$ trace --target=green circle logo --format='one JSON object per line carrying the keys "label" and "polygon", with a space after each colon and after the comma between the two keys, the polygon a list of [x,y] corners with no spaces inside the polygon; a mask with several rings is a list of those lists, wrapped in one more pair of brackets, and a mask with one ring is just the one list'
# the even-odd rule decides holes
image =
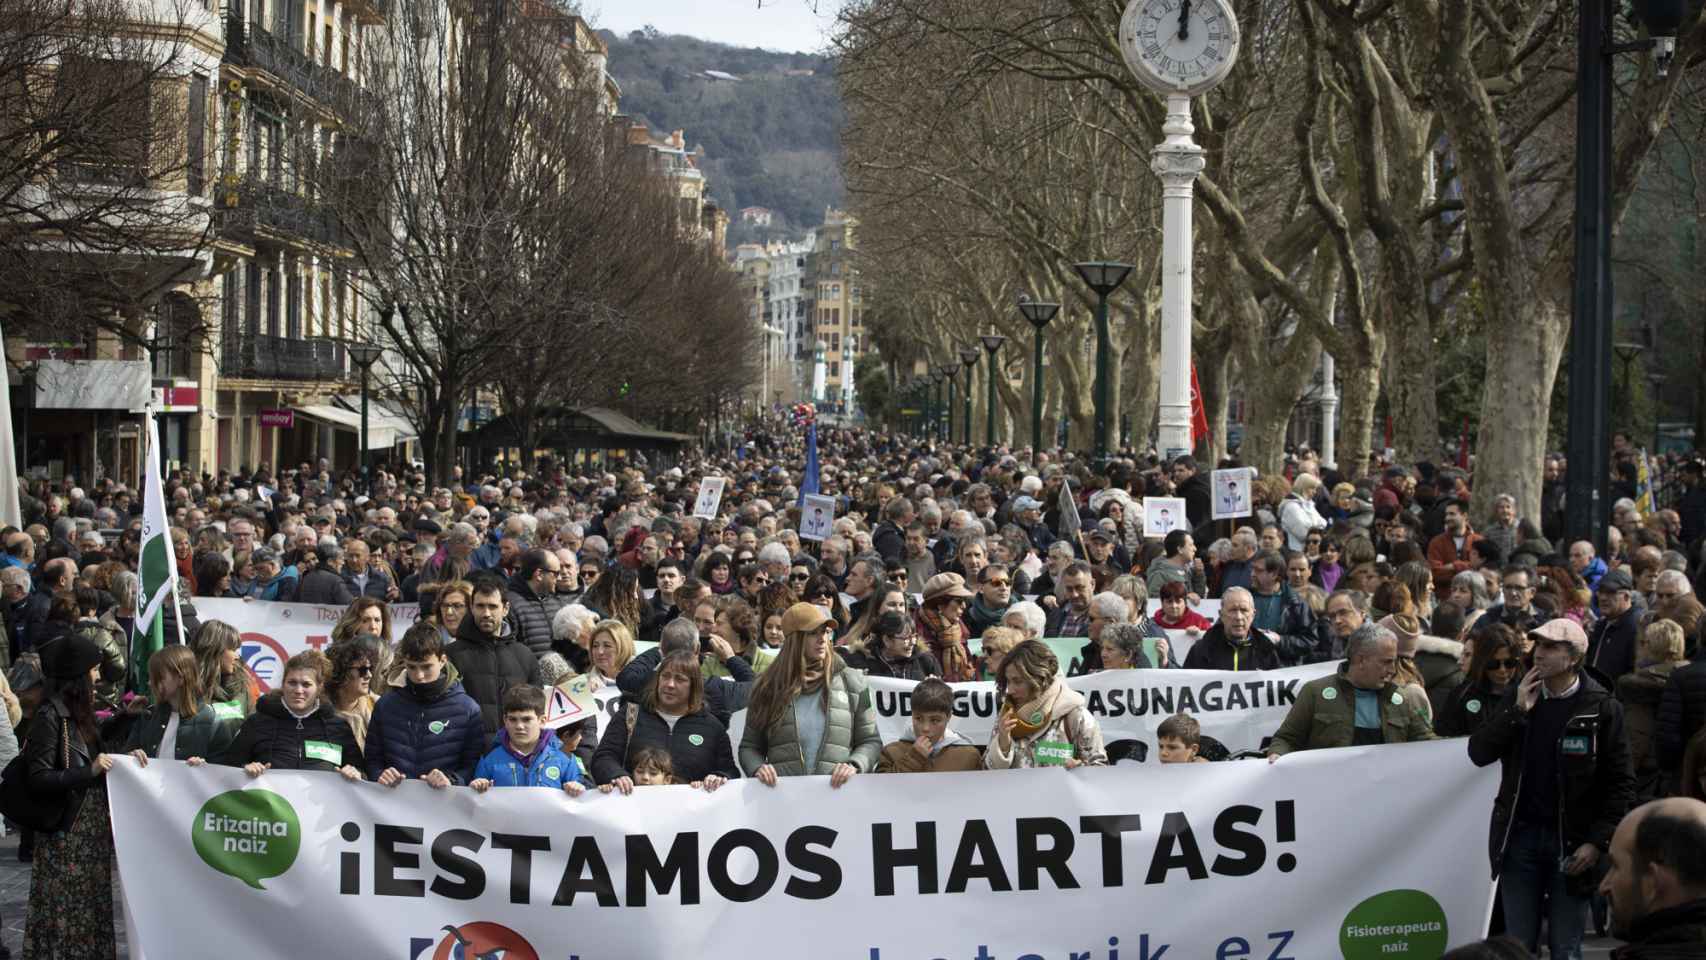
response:
{"label": "green circle logo", "polygon": [[561,772],[559,767],[555,765],[546,767],[545,771],[546,777],[551,779],[555,779],[559,777]]}
{"label": "green circle logo", "polygon": [[1472,714],[1478,714],[1482,708],[1482,702],[1478,699],[1472,699],[1466,702],[1466,710]]}
{"label": "green circle logo", "polygon": [[191,831],[194,850],[207,865],[258,890],[263,890],[260,880],[282,875],[293,864],[301,844],[300,823],[292,807],[283,797],[266,790],[252,789],[227,791],[208,800],[196,814]]}
{"label": "green circle logo", "polygon": [[704,741],[704,736],[697,734],[690,734],[688,740],[690,744],[697,747],[703,745]]}
{"label": "green circle logo", "polygon": [[1322,691],[1321,695],[1323,699],[1330,701],[1337,699],[1338,695],[1337,687],[1327,686]]}
{"label": "green circle logo", "polygon": [[1381,960],[1397,955],[1411,957],[1440,957],[1446,951],[1449,935],[1446,915],[1440,905],[1430,894],[1415,890],[1394,890],[1375,895],[1359,903],[1346,917],[1339,938],[1342,957],[1346,960]]}
{"label": "green circle logo", "polygon": [[442,720],[439,720],[429,723],[428,728],[432,734],[437,735],[442,733],[447,728],[447,722]]}

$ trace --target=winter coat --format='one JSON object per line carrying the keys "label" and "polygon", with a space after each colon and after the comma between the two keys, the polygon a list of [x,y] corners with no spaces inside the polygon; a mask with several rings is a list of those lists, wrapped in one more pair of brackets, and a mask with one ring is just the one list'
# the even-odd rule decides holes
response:
{"label": "winter coat", "polygon": [[507,619],[500,624],[500,636],[494,637],[481,633],[473,616],[465,616],[458,629],[457,640],[447,648],[448,659],[456,667],[464,692],[481,707],[485,736],[494,736],[502,721],[501,705],[504,692],[513,684],[540,684],[538,658],[529,648],[516,640]]}
{"label": "winter coat", "polygon": [[[704,694],[705,708],[720,723],[727,725],[733,712],[745,708],[757,676],[742,657],[733,656],[724,665],[732,678],[714,677],[705,680]],[[619,673],[616,682],[625,697],[639,699],[662,661],[661,647],[655,647],[638,655]]]}
{"label": "winter coat", "polygon": [[[42,702],[31,721],[29,738],[23,748],[30,791],[36,795],[63,796],[66,808],[61,830],[70,827],[81,808],[87,788],[95,783],[99,776],[91,764],[99,746],[93,749],[86,743],[76,724],[69,721],[70,711],[61,698],[51,696]],[[63,742],[68,744],[69,766],[61,765],[67,754],[62,749]],[[61,731],[62,723],[67,729],[67,737],[62,741]]]}
{"label": "winter coat", "polygon": [[[1270,754],[1283,755],[1291,752],[1352,746],[1354,741],[1357,688],[1347,678],[1348,660],[1340,665],[1336,674],[1307,682],[1299,689],[1293,705],[1268,746]],[[1437,739],[1428,715],[1426,699],[1409,686],[1403,690],[1388,681],[1376,692],[1383,742],[1388,744]]]}
{"label": "winter coat", "polygon": [[1226,637],[1223,624],[1217,623],[1190,648],[1184,665],[1185,669],[1243,671],[1255,671],[1281,669],[1282,663],[1273,639],[1259,631],[1252,630],[1245,644],[1234,644]]}
{"label": "winter coat", "polygon": [[1636,668],[1641,611],[1634,606],[1620,616],[1602,618],[1589,633],[1590,644],[1586,663],[1614,682]]}
{"label": "winter coat", "polygon": [[552,627],[554,618],[563,605],[554,593],[541,596],[535,593],[527,582],[518,579],[512,580],[507,596],[510,612],[510,618],[514,624],[516,638],[537,656],[552,651]]}
{"label": "winter coat", "polygon": [[1413,658],[1415,666],[1420,675],[1430,703],[1432,714],[1437,717],[1454,690],[1465,682],[1465,677],[1460,662],[1463,647],[1462,643],[1428,635],[1424,635],[1419,638]]}
{"label": "winter coat", "polygon": [[1308,534],[1313,531],[1325,529],[1328,525],[1327,521],[1320,515],[1313,502],[1292,493],[1282,500],[1278,509],[1281,526],[1287,538],[1287,545],[1290,550],[1300,552],[1305,549]]}
{"label": "winter coat", "polygon": [[362,751],[346,721],[339,716],[329,701],[322,699],[314,712],[305,718],[297,719],[286,708],[278,692],[262,697],[239,730],[233,743],[220,757],[209,759],[224,765],[240,767],[253,763],[269,764],[276,769],[334,771],[349,764],[361,770],[363,764]]}
{"label": "winter coat", "polygon": [[1652,799],[1660,795],[1661,771],[1655,747],[1657,722],[1659,707],[1667,682],[1681,664],[1667,662],[1644,667],[1618,678],[1616,685],[1616,697],[1623,704],[1632,768],[1635,776],[1638,802]]}
{"label": "winter coat", "polygon": [[[916,644],[910,656],[898,659],[887,658],[878,653],[862,653],[854,651],[841,651],[842,658],[847,667],[863,671],[869,676],[918,681],[931,677],[940,677],[942,672],[940,664],[929,651]],[[879,638],[870,638],[871,647],[881,646]]]}
{"label": "winter coat", "polygon": [[1468,569],[1472,545],[1481,539],[1480,535],[1466,527],[1463,545],[1460,551],[1450,533],[1442,533],[1432,538],[1427,545],[1426,557],[1434,578],[1436,590],[1443,594],[1449,592],[1451,579],[1458,573]]}
{"label": "winter coat", "polygon": [[392,582],[388,574],[377,566],[370,563],[365,582],[358,586],[355,572],[345,570],[342,575],[343,582],[352,596],[365,596],[383,601],[387,599]]}
{"label": "winter coat", "polygon": [[[1325,618],[1317,618],[1302,595],[1293,592],[1289,585],[1281,584],[1277,600],[1273,595],[1252,594],[1257,613],[1254,627],[1273,638],[1276,651],[1285,667],[1330,659],[1330,641],[1325,638],[1330,626]],[[1264,611],[1271,611],[1277,606],[1279,615],[1263,618]]]}
{"label": "winter coat", "polygon": [[[239,711],[229,705],[202,704],[197,713],[187,720],[180,717],[176,737],[173,757],[167,759],[186,760],[192,757],[211,759],[221,756],[234,741],[242,720]],[[143,750],[150,758],[157,758],[171,714],[176,709],[171,703],[163,702],[153,706],[131,725],[124,751]]]}
{"label": "winter coat", "polygon": [[[127,659],[128,641],[115,623],[110,627],[97,620],[84,618],[62,632],[49,630],[50,636],[36,646],[36,652],[41,655],[45,664],[51,658],[53,645],[62,637],[73,635],[83,636],[97,645],[102,653],[100,678],[95,686],[97,710],[112,710],[117,708],[127,673]],[[51,622],[47,626],[51,628],[57,625]]]}
{"label": "winter coat", "polygon": [[296,602],[324,605],[346,606],[354,600],[354,595],[339,573],[321,567],[309,572],[299,582],[296,593]]}
{"label": "winter coat", "polygon": [[984,768],[982,752],[967,738],[949,729],[941,742],[934,746],[929,757],[922,757],[914,747],[915,738],[910,732],[901,739],[883,746],[876,771],[883,773],[915,773],[976,771]]}
{"label": "winter coat", "polygon": [[1493,713],[1503,696],[1503,692],[1495,693],[1485,681],[1479,684],[1473,684],[1466,681],[1452,690],[1435,713],[1434,728],[1439,737],[1466,737],[1472,735]]}
{"label": "winter coat", "polygon": [[257,600],[282,602],[295,602],[299,582],[294,567],[289,567],[271,580],[264,582],[256,582],[253,595]]}
{"label": "winter coat", "polygon": [[1661,768],[1674,773],[1680,770],[1686,746],[1691,738],[1706,725],[1706,658],[1674,670],[1661,697],[1656,724],[1655,744]]}
{"label": "winter coat", "polygon": [[793,703],[785,704],[779,715],[766,726],[748,722],[739,749],[740,768],[750,777],[765,764],[773,765],[778,776],[829,775],[839,763],[849,763],[863,773],[874,770],[883,745],[876,727],[875,712],[865,676],[857,671],[840,668],[826,679],[829,707],[823,740],[817,754],[815,767],[808,771],[804,765],[804,750],[798,739]]}
{"label": "winter coat", "polygon": [[1628,933],[1628,944],[1611,951],[1612,960],[1695,960],[1706,955],[1706,899],[1700,899],[1648,913],[1633,923]]}
{"label": "winter coat", "polygon": [[[1570,722],[1556,742],[1541,744],[1528,744],[1528,714],[1517,706],[1518,687],[1514,683],[1489,719],[1468,739],[1469,758],[1478,766],[1501,762],[1502,776],[1490,821],[1489,852],[1493,875],[1498,876],[1511,828],[1515,825],[1522,781],[1524,751],[1529,748],[1554,750],[1559,772],[1558,796],[1561,822],[1559,856],[1566,856],[1582,843],[1593,843],[1603,854],[1608,848],[1617,825],[1634,801],[1634,785],[1622,707],[1592,676],[1582,673],[1578,690],[1569,699]],[[1585,739],[1594,751],[1586,755],[1564,756],[1563,741],[1574,738]]]}
{"label": "winter coat", "polygon": [[518,759],[508,746],[507,730],[500,730],[489,751],[476,765],[472,779],[487,779],[496,787],[542,787],[561,789],[564,783],[574,781],[590,787],[592,783],[578,757],[563,750],[561,742],[553,730],[543,730],[534,749],[525,761]]}
{"label": "winter coat", "polygon": [[1045,742],[1056,742],[1071,745],[1073,758],[1090,765],[1107,765],[1108,759],[1102,734],[1096,721],[1086,708],[1084,698],[1077,691],[1063,687],[1052,709],[1047,723],[1030,736],[1013,740],[1005,749],[1001,746],[999,734],[994,735],[984,752],[983,765],[985,769],[1016,769],[1038,767],[1036,752],[1039,745]]}
{"label": "winter coat", "polygon": [[[600,784],[610,783],[620,777],[631,775],[634,756],[644,747],[662,749],[669,754],[676,777],[686,783],[700,782],[713,773],[731,779],[739,777],[727,728],[704,709],[678,719],[672,729],[661,715],[640,705],[637,700],[630,700],[609,723],[593,759],[593,779]],[[631,731],[628,720],[631,712],[633,723]]]}
{"label": "winter coat", "polygon": [[441,676],[439,683],[424,686],[410,683],[382,695],[369,720],[364,750],[368,780],[376,780],[385,769],[393,767],[409,779],[419,778],[437,768],[458,785],[468,783],[488,741],[483,725],[481,706],[465,693],[461,685]]}
{"label": "winter coat", "polygon": [[1183,498],[1186,502],[1186,511],[1188,523],[1194,529],[1210,521],[1212,493],[1207,473],[1199,471],[1176,488],[1174,492],[1175,497]]}

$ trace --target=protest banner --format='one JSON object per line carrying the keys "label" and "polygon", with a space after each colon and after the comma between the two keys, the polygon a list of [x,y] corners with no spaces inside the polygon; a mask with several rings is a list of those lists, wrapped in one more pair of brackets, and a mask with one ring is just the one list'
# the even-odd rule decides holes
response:
{"label": "protest banner", "polygon": [[517,788],[436,790],[413,780],[392,789],[345,782],[334,774],[271,771],[252,781],[241,770],[154,760],[144,769],[123,757],[108,776],[118,862],[124,883],[131,949],[179,960],[224,960],[234,948],[256,957],[404,957],[413,960],[501,957],[505,960],[767,956],[857,960],[1072,960],[1179,960],[1216,957],[1369,960],[1389,956],[1433,957],[1480,936],[1492,901],[1483,839],[1499,771],[1470,765],[1460,740],[1305,752],[1264,762],[856,777],[838,791],[823,777],[784,778],[776,788],[740,779],[711,794],[685,786],[641,787],[630,796]]}
{"label": "protest banner", "polygon": [[[331,631],[346,610],[345,606],[289,603],[198,597],[193,600],[199,621],[220,620],[235,627],[243,639],[238,655],[254,674],[265,692],[277,686],[282,679],[283,666],[291,656],[309,649],[323,649],[331,643]],[[396,642],[419,615],[416,604],[393,604],[389,606],[392,621],[392,643]]]}
{"label": "protest banner", "polygon": [[[1066,685],[1086,698],[1086,709],[1097,719],[1106,744],[1132,740],[1145,746],[1123,750],[1141,757],[1153,755],[1157,748],[1155,732],[1161,723],[1176,712],[1190,713],[1200,722],[1202,733],[1219,741],[1232,752],[1261,749],[1284,719],[1303,684],[1336,671],[1338,663],[1322,663],[1271,671],[1223,671],[1170,669],[1105,671],[1066,679]],[[981,746],[989,742],[998,708],[994,682],[950,683],[956,696],[952,728]],[[872,676],[869,681],[882,740],[890,743],[910,731],[910,692],[917,682]]]}

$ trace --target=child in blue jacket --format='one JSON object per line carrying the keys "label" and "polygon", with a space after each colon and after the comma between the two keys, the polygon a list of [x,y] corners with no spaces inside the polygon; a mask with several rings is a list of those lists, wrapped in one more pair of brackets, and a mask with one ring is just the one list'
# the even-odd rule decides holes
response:
{"label": "child in blue jacket", "polygon": [[573,752],[580,738],[579,727],[564,727],[565,740],[559,740],[557,732],[542,728],[546,705],[545,692],[538,686],[519,684],[507,689],[502,702],[503,726],[497,736],[494,747],[477,765],[470,787],[481,794],[493,786],[507,787],[524,786],[560,788],[571,796],[580,796],[592,782]]}

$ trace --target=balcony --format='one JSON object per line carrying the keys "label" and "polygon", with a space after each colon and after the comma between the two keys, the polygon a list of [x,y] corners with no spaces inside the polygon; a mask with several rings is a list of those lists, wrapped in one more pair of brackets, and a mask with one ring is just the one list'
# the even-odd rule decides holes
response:
{"label": "balcony", "polygon": [[225,341],[220,374],[227,378],[277,380],[338,381],[348,379],[348,366],[343,345],[329,340],[308,340],[253,334],[242,334]]}
{"label": "balcony", "polygon": [[339,72],[318,62],[291,44],[287,39],[246,21],[241,15],[234,14],[227,17],[225,61],[234,65],[256,69],[270,74],[285,86],[341,114],[346,114],[364,99],[358,86]]}
{"label": "balcony", "polygon": [[[328,247],[345,248],[349,246],[347,234],[335,213],[328,207],[294,192],[254,178],[245,178],[233,189],[222,184],[219,189],[220,203],[215,208],[220,235],[253,245],[256,240],[277,238],[289,242],[304,242]],[[238,206],[230,207],[223,205],[223,198],[232,192],[238,196]]]}

